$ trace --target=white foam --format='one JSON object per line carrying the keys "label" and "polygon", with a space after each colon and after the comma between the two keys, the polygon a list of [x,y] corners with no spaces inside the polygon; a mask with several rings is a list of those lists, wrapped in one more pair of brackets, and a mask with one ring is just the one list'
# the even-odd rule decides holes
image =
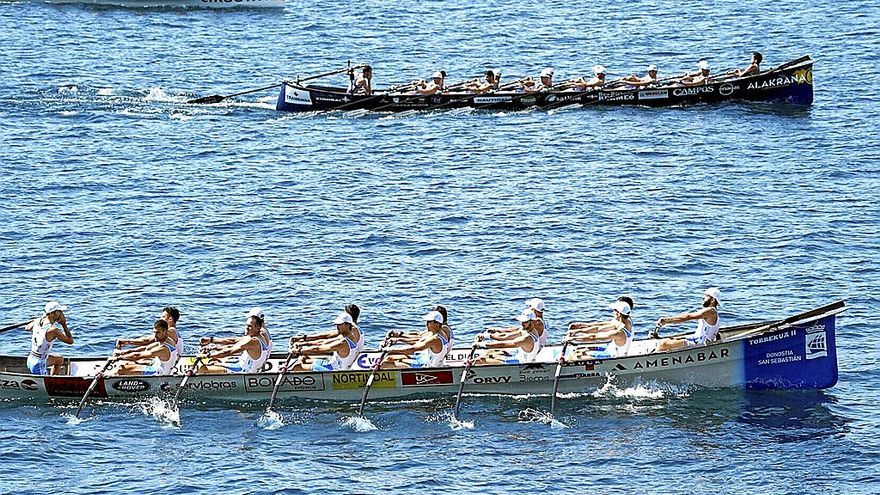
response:
{"label": "white foam", "polygon": [[100,96],[110,96],[114,93],[112,88],[99,88],[97,91],[97,95]]}
{"label": "white foam", "polygon": [[257,422],[257,425],[262,428],[268,430],[276,430],[281,428],[284,424],[282,416],[278,412],[270,410],[267,410],[259,419]]}
{"label": "white foam", "polygon": [[90,420],[92,418],[79,418],[74,415],[65,413],[61,416],[66,418],[66,424],[71,425],[78,425]]}
{"label": "white foam", "polygon": [[454,418],[450,413],[449,418],[449,423],[450,427],[453,431],[466,430],[470,430],[474,429],[475,423],[473,420],[469,421],[462,420]]}
{"label": "white foam", "polygon": [[553,429],[565,429],[570,427],[559,421],[552,415],[548,412],[541,411],[531,408],[527,408],[519,413],[518,417],[521,421],[530,422],[538,422],[550,425]]}
{"label": "white foam", "polygon": [[168,425],[173,426],[180,426],[181,422],[179,409],[167,402],[156,397],[153,397],[145,402],[138,404],[142,413],[151,416]]}
{"label": "white foam", "polygon": [[373,424],[370,420],[365,417],[356,416],[352,416],[347,418],[343,421],[343,425],[350,427],[357,432],[365,432],[378,430],[378,427]]}

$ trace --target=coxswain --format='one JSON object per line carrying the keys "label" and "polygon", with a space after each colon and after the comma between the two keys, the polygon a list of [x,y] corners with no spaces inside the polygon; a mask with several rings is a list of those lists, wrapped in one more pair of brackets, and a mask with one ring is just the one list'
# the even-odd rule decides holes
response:
{"label": "coxswain", "polygon": [[[114,355],[118,367],[110,374],[121,375],[167,375],[171,374],[180,356],[174,338],[170,336],[168,323],[162,319],[158,319],[153,324],[154,333],[152,342],[146,346],[128,350],[117,349]],[[149,361],[149,364],[141,364],[145,361]]]}
{"label": "coxswain", "polygon": [[[444,318],[442,313],[436,310],[432,310],[422,316],[427,328],[419,334],[418,339],[411,343],[405,343],[401,346],[391,348],[381,366],[383,368],[432,368],[444,366],[446,356],[452,347],[452,335],[448,326],[444,324]],[[392,337],[401,336],[391,333]]]}
{"label": "coxswain", "polygon": [[490,334],[491,341],[483,341],[477,344],[477,348],[491,350],[473,362],[477,365],[506,364],[522,364],[534,362],[542,346],[537,330],[538,317],[532,309],[528,308],[516,318],[521,324],[515,337],[502,340],[498,340]]}
{"label": "coxswain", "polygon": [[[203,351],[206,359],[209,364],[202,366],[198,373],[256,373],[260,371],[270,354],[271,342],[261,331],[264,322],[257,316],[248,317],[244,336],[237,338],[234,343],[219,346]],[[238,359],[222,364],[211,364],[234,355],[238,355]]]}
{"label": "coxswain", "polygon": [[708,82],[710,75],[710,64],[704,60],[698,62],[699,73],[687,74],[680,79],[680,84],[687,86],[693,86],[706,84]]}
{"label": "coxswain", "polygon": [[539,81],[528,79],[521,84],[521,89],[527,93],[536,93],[553,87],[552,80],[554,73],[553,69],[548,67],[542,70],[539,76]]}
{"label": "coxswain", "polygon": [[590,323],[574,323],[570,325],[566,340],[574,344],[602,344],[588,348],[579,347],[566,359],[574,361],[589,359],[606,359],[627,356],[635,334],[631,318],[632,304],[619,299],[608,306],[614,312],[610,321]]}
{"label": "coxswain", "polygon": [[740,70],[738,69],[733,72],[736,77],[741,77],[753,75],[757,75],[760,71],[760,65],[763,59],[763,55],[759,52],[755,51],[752,54],[750,65],[744,69]]}
{"label": "coxswain", "polygon": [[352,315],[347,312],[341,312],[333,321],[338,333],[335,337],[315,343],[299,342],[292,344],[290,352],[301,357],[292,365],[291,371],[330,371],[349,370],[364,348],[364,336],[360,329],[355,323]]}
{"label": "coxswain", "polygon": [[[524,302],[526,308],[532,310],[535,314],[537,318],[535,325],[536,332],[538,335],[542,346],[547,344],[548,336],[548,330],[545,322],[543,316],[546,306],[543,300],[539,298],[532,298]],[[501,341],[519,338],[521,335],[521,326],[514,326],[500,328],[496,327],[490,328],[485,331],[485,335],[494,340]]]}
{"label": "coxswain", "polygon": [[372,69],[370,65],[364,65],[361,70],[361,74],[356,76],[353,68],[348,72],[350,79],[349,88],[348,93],[353,94],[372,95],[372,89],[371,83],[372,77]]}
{"label": "coxswain", "polygon": [[31,342],[31,350],[27,359],[27,367],[32,374],[43,375],[59,375],[63,361],[62,356],[55,354],[49,354],[56,340],[72,345],[75,341],[68,327],[64,312],[68,308],[55,301],[51,301],[44,306],[44,315],[34,320],[24,327],[25,331],[30,331],[32,335]]}
{"label": "coxswain", "polygon": [[[177,329],[176,325],[180,315],[179,310],[175,307],[164,307],[159,318],[165,321],[168,326],[167,332],[169,337],[173,340],[178,355],[184,355],[184,344],[181,336]],[[144,336],[128,339],[118,339],[116,345],[116,349],[122,349],[129,346],[142,350],[149,345],[156,342],[155,332]]]}
{"label": "coxswain", "polygon": [[571,87],[580,90],[584,90],[594,88],[599,88],[604,86],[606,81],[607,72],[606,67],[599,65],[593,67],[594,77],[588,80],[581,78],[571,83]]}
{"label": "coxswain", "polygon": [[621,79],[621,81],[631,86],[646,86],[658,83],[658,69],[656,65],[652,64],[647,67],[646,76],[640,77],[634,74]]}
{"label": "coxswain", "polygon": [[683,313],[673,316],[659,318],[656,324],[658,328],[670,324],[677,324],[693,320],[697,320],[697,327],[692,335],[682,338],[664,338],[658,342],[654,352],[663,352],[705,345],[713,341],[719,336],[720,319],[717,309],[720,304],[720,290],[716,287],[712,287],[705,290],[703,294],[702,307],[696,311]]}

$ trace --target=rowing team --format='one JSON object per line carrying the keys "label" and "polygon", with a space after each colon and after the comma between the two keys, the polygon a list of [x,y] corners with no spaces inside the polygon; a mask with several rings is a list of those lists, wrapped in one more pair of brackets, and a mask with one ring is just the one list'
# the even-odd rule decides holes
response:
{"label": "rowing team", "polygon": [[[289,371],[334,371],[350,369],[364,349],[365,337],[358,324],[360,308],[352,303],[333,320],[334,327],[330,330],[290,338],[290,352],[297,357]],[[115,365],[107,374],[126,375],[169,375],[184,352],[183,338],[177,328],[180,312],[175,307],[166,307],[153,327],[153,333],[140,337],[118,340],[112,359]],[[264,312],[258,307],[247,312],[244,335],[237,337],[204,337],[200,339],[199,360],[202,364],[199,373],[259,373],[273,350],[272,339],[267,329]],[[548,339],[548,329],[544,319],[545,303],[539,297],[525,301],[525,308],[516,318],[518,325],[489,328],[477,336],[473,344],[475,348],[486,349],[473,365],[522,364],[533,362]],[[444,366],[446,357],[453,345],[453,333],[448,323],[447,310],[440,305],[423,315],[425,329],[411,332],[389,332],[381,348],[387,353],[381,363],[381,368],[431,368]],[[633,298],[622,296],[609,305],[613,316],[607,321],[570,323],[565,340],[576,347],[565,359],[571,361],[622,357],[628,354],[635,335],[632,319]],[[32,346],[26,364],[33,374],[59,374],[62,364],[61,356],[50,353],[55,341],[74,344],[64,311],[68,308],[53,300],[44,307],[44,315],[27,324],[25,330],[32,332]],[[658,319],[656,331],[661,326],[695,320],[698,325],[694,333],[684,338],[658,339],[653,352],[662,352],[708,344],[717,338],[720,323],[717,309],[721,292],[715,287],[705,290],[701,309]]]}
{"label": "rowing team", "polygon": [[[554,72],[552,68],[544,68],[537,79],[527,77],[501,86],[501,72],[498,68],[486,70],[483,80],[471,80],[449,86],[445,84],[447,74],[443,69],[432,74],[431,81],[415,81],[395,89],[394,93],[429,95],[452,92],[478,94],[483,94],[503,90],[533,93],[549,90],[585,90],[601,88],[613,84],[606,81],[607,69],[600,64],[593,68],[593,77],[574,79],[557,84],[553,83]],[[668,79],[667,83],[691,86],[707,84],[712,77],[710,64],[702,59],[697,65],[699,70],[694,73],[688,73]],[[353,70],[349,71],[350,82],[348,92],[352,94],[373,95],[372,82],[373,71],[371,66],[366,65],[361,68],[361,73],[357,76]],[[641,77],[634,74],[620,79],[613,83],[631,87],[645,87],[658,84],[659,68],[652,64],[647,67],[645,76]],[[758,74],[763,57],[760,52],[753,52],[750,63],[746,68],[733,70],[730,74],[739,77]]]}

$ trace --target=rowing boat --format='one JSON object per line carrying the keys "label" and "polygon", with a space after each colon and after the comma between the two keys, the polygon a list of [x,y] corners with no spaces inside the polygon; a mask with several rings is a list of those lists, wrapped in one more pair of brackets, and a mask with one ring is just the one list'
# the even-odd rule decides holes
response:
{"label": "rowing boat", "polygon": [[198,8],[219,9],[242,8],[284,8],[286,0],[44,0],[45,2],[55,4],[79,4],[98,5],[133,8]]}
{"label": "rowing boat", "polygon": [[[689,387],[756,389],[821,389],[835,386],[838,376],[835,336],[836,315],[847,308],[843,300],[783,319],[722,328],[720,340],[706,346],[664,353],[650,353],[657,341],[651,339],[635,340],[629,356],[611,359],[565,362],[559,383],[560,393],[588,392],[603,386],[611,379],[618,386],[653,383]],[[62,369],[67,375],[47,376],[28,374],[24,356],[0,356],[0,398],[43,400],[55,398],[80,399],[106,358],[66,358]],[[464,379],[469,393],[504,395],[550,394],[561,345],[551,345],[542,349],[535,363],[471,367]],[[454,348],[447,358],[447,366],[427,369],[380,370],[372,384],[371,398],[397,398],[415,395],[431,397],[456,395],[469,348]],[[278,392],[279,399],[306,399],[356,401],[360,399],[371,368],[381,351],[373,350],[361,354],[351,371],[287,373]],[[273,354],[258,374],[192,375],[183,390],[187,399],[207,400],[266,401],[273,391],[279,368],[287,355]],[[90,397],[118,400],[134,399],[148,395],[168,396],[174,392],[183,379],[183,371],[193,363],[194,357],[182,357],[173,375],[166,376],[106,376],[99,379]]]}
{"label": "rowing boat", "polygon": [[487,94],[449,93],[426,95],[376,91],[373,95],[351,95],[346,88],[313,85],[283,80],[275,110],[294,112],[345,110],[360,110],[392,112],[463,108],[494,110],[522,110],[532,108],[551,109],[569,105],[638,106],[663,107],[732,101],[747,101],[810,105],[813,101],[812,70],[813,60],[806,56],[751,76],[737,77],[730,75],[713,78],[706,85],[686,86],[672,84],[637,88],[611,85],[605,88],[585,91],[571,90],[554,90],[537,93],[502,91]]}

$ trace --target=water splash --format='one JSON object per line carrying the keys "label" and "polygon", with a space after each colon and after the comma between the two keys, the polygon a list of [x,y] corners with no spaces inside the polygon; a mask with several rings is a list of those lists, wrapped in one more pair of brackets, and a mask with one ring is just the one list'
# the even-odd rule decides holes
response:
{"label": "water splash", "polygon": [[450,413],[448,423],[450,427],[453,431],[468,430],[474,429],[475,423],[472,419],[471,421],[456,419]]}
{"label": "water splash", "polygon": [[567,429],[569,426],[556,419],[554,416],[547,412],[541,411],[531,408],[527,408],[519,413],[518,417],[520,421],[529,422],[537,422],[550,425],[554,429]]}
{"label": "water splash", "polygon": [[152,416],[162,422],[172,426],[179,427],[181,422],[179,409],[175,407],[171,404],[157,397],[152,397],[148,401],[138,404],[143,414]]}
{"label": "water splash", "polygon": [[357,432],[365,432],[378,430],[378,427],[365,417],[356,416],[352,416],[347,418],[343,421],[343,425],[351,428]]}
{"label": "water splash", "polygon": [[64,413],[62,417],[66,418],[66,424],[71,426],[75,426],[91,420],[93,418],[85,418],[79,417],[79,418],[72,414]]}
{"label": "water splash", "polygon": [[593,398],[616,398],[642,400],[657,400],[665,398],[669,394],[681,397],[687,396],[687,390],[669,386],[661,386],[653,382],[646,384],[638,383],[626,388],[619,388],[614,382],[613,377],[609,377],[605,384],[595,391],[590,394]]}
{"label": "water splash", "polygon": [[261,428],[268,430],[276,430],[281,428],[284,424],[282,416],[278,412],[270,410],[267,410],[259,419],[256,424]]}

